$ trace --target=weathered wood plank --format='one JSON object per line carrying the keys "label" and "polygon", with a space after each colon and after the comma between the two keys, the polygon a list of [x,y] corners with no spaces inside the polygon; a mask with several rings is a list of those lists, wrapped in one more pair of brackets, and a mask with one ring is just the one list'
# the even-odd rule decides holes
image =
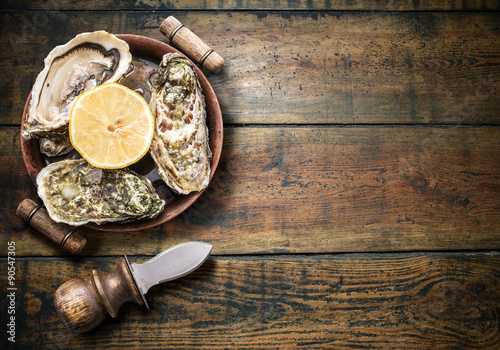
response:
{"label": "weathered wood plank", "polygon": [[[216,245],[214,254],[242,254],[284,252],[305,253],[338,252],[499,249],[500,245],[500,127],[238,127],[225,129],[225,137],[220,165],[211,184],[198,201],[179,217],[159,227],[139,232],[122,233],[83,231],[88,240],[87,255],[154,254],[173,244],[188,240],[208,241]],[[13,151],[1,154],[1,174],[0,205],[2,213],[0,247],[7,238],[19,241],[18,254],[27,256],[62,254],[53,244],[24,226],[15,215],[14,205],[35,192],[17,150],[18,130],[4,127],[0,132],[0,141],[12,144]]]}
{"label": "weathered wood plank", "polygon": [[157,29],[164,18],[172,13],[215,48],[228,61],[222,72],[209,78],[219,98],[226,123],[247,124],[354,124],[499,124],[500,96],[500,65],[498,19],[497,13],[388,13],[360,12],[338,13],[306,12],[279,13],[249,12],[98,12],[60,12],[17,12],[0,14],[2,33],[0,42],[5,49],[0,53],[1,65],[0,99],[5,102],[0,105],[0,124],[18,124],[26,98],[45,57],[53,46],[64,43],[80,32],[102,29],[115,33],[134,33],[166,41]]}
{"label": "weathered wood plank", "polygon": [[455,11],[500,10],[500,4],[493,0],[468,0],[464,1],[450,0],[433,1],[429,0],[419,1],[378,1],[374,0],[366,1],[332,0],[328,1],[318,0],[310,0],[288,1],[280,0],[272,1],[250,0],[243,1],[233,0],[211,0],[199,1],[195,0],[173,1],[146,0],[141,2],[130,0],[123,1],[101,0],[103,1],[93,0],[83,2],[47,0],[34,1],[26,0],[7,0],[0,6],[0,10],[18,11],[25,10],[50,11],[77,10],[107,10],[111,8],[116,11],[123,10],[338,10],[398,11],[445,11],[450,10]]}
{"label": "weathered wood plank", "polygon": [[[109,318],[93,332],[76,336],[67,333],[55,312],[52,301],[55,290],[69,279],[90,276],[91,270],[111,271],[116,264],[118,258],[68,259],[18,259],[16,263],[16,344],[20,348],[91,349],[96,348],[161,349],[292,348],[424,348],[497,349],[500,342],[500,281],[500,255],[496,253],[483,254],[424,254],[304,257],[234,258],[211,257],[200,269],[181,279],[152,288],[147,296],[151,311],[134,304],[124,304],[116,320]],[[7,298],[1,298],[2,309],[7,310]],[[145,259],[131,258],[141,263]]]}

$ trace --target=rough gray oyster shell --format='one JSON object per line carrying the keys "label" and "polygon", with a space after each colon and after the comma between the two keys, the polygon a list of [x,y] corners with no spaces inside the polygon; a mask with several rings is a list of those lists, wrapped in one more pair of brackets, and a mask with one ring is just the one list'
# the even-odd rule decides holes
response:
{"label": "rough gray oyster shell", "polygon": [[54,48],[44,60],[45,65],[43,70],[38,75],[32,90],[30,105],[26,116],[22,135],[25,139],[47,137],[56,134],[62,134],[66,131],[72,105],[78,96],[85,91],[104,82],[118,82],[127,72],[132,59],[128,44],[111,34],[104,31],[97,31],[88,33],[81,33],[67,43]]}
{"label": "rough gray oyster shell", "polygon": [[155,191],[150,181],[128,169],[107,170],[93,167],[84,160],[65,160],[51,164],[42,169],[36,180],[39,196],[43,201],[50,217],[57,222],[62,222],[74,226],[83,225],[90,222],[101,224],[108,222],[126,222],[155,217],[163,210],[165,203]]}
{"label": "rough gray oyster shell", "polygon": [[152,86],[150,105],[153,114],[156,118],[155,132],[150,149],[150,153],[156,164],[160,175],[167,185],[175,191],[182,194],[187,194],[194,191],[200,191],[207,187],[210,179],[210,167],[211,153],[208,141],[208,130],[206,124],[205,100],[196,73],[188,60],[177,53],[169,53],[164,56],[159,68],[158,75]]}

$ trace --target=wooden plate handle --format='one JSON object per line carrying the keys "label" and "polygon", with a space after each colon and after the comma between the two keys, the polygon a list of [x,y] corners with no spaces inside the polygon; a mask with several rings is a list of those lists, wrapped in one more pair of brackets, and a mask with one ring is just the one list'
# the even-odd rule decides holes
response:
{"label": "wooden plate handle", "polygon": [[99,325],[109,313],[113,318],[117,317],[118,311],[122,304],[126,302],[135,302],[141,305],[145,305],[143,298],[138,289],[134,281],[125,259],[120,258],[117,266],[113,272],[109,273],[103,273],[96,270],[92,270],[92,277],[85,279],[74,279],[67,282],[62,285],[56,290],[54,300],[54,305],[61,320],[67,329],[74,333],[81,333],[90,331]]}
{"label": "wooden plate handle", "polygon": [[224,64],[224,59],[202,40],[173,16],[170,16],[164,20],[160,27],[160,31],[168,38],[172,44],[178,48],[190,58],[213,74],[217,74],[222,68]]}
{"label": "wooden plate handle", "polygon": [[57,223],[52,220],[45,209],[30,199],[26,199],[21,202],[17,208],[16,213],[21,218],[26,221],[34,228],[68,252],[72,254],[78,254],[82,251],[86,244],[86,239],[76,232],[76,228],[61,223]]}

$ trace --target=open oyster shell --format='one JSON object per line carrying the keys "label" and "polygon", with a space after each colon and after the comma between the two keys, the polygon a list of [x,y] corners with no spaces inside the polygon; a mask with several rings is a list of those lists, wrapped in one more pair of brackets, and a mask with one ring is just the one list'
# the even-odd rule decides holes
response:
{"label": "open oyster shell", "polygon": [[104,31],[81,33],[64,45],[56,46],[44,60],[45,66],[38,76],[33,87],[31,101],[24,125],[23,138],[28,139],[34,137],[50,137],[52,133],[63,134],[67,128],[71,107],[76,97],[83,92],[104,82],[118,82],[128,70],[132,59],[127,43]]}
{"label": "open oyster shell", "polygon": [[74,226],[84,225],[89,222],[100,224],[108,222],[127,222],[145,218],[152,218],[157,216],[164,208],[165,203],[158,195],[149,180],[128,169],[107,170],[93,167],[84,160],[65,160],[51,164],[42,169],[36,179],[39,197],[43,200],[50,217],[57,222],[62,222]]}
{"label": "open oyster shell", "polygon": [[210,166],[211,152],[209,147],[204,96],[195,72],[189,61],[178,53],[169,53],[164,56],[159,68],[158,76],[153,83],[151,94],[150,107],[156,119],[155,132],[150,149],[150,153],[156,164],[160,175],[167,185],[175,191],[182,194],[187,194],[194,191],[200,191],[207,187],[210,179]]}

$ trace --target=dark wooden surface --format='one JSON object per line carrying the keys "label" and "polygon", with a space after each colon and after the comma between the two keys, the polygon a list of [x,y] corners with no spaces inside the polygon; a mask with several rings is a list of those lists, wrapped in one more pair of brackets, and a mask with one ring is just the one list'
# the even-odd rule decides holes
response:
{"label": "dark wooden surface", "polygon": [[[7,1],[0,5],[0,102],[0,251],[2,291],[0,315],[2,348],[43,349],[145,348],[149,349],[306,348],[396,348],[499,349],[500,343],[500,6],[499,1],[192,1],[174,2],[144,1]],[[226,59],[226,67],[217,75],[207,75],[220,101],[225,125],[221,163],[208,189],[192,207],[171,222],[142,232],[103,232],[81,229],[89,243],[80,257],[70,257],[15,216],[16,206],[25,198],[36,198],[36,190],[23,164],[19,141],[21,115],[27,96],[48,52],[81,32],[103,29],[113,33],[138,34],[168,42],[157,29],[169,14],[177,17]],[[127,303],[115,319],[108,318],[102,326],[89,334],[73,335],[65,330],[52,305],[55,289],[69,279],[90,276],[91,270],[111,271],[124,251],[135,262],[142,262],[174,244],[197,239],[214,244],[213,256],[198,270],[182,279],[152,288],[147,296],[152,311]],[[8,320],[7,261],[8,241],[16,244],[16,344],[7,341],[6,324]]]}

